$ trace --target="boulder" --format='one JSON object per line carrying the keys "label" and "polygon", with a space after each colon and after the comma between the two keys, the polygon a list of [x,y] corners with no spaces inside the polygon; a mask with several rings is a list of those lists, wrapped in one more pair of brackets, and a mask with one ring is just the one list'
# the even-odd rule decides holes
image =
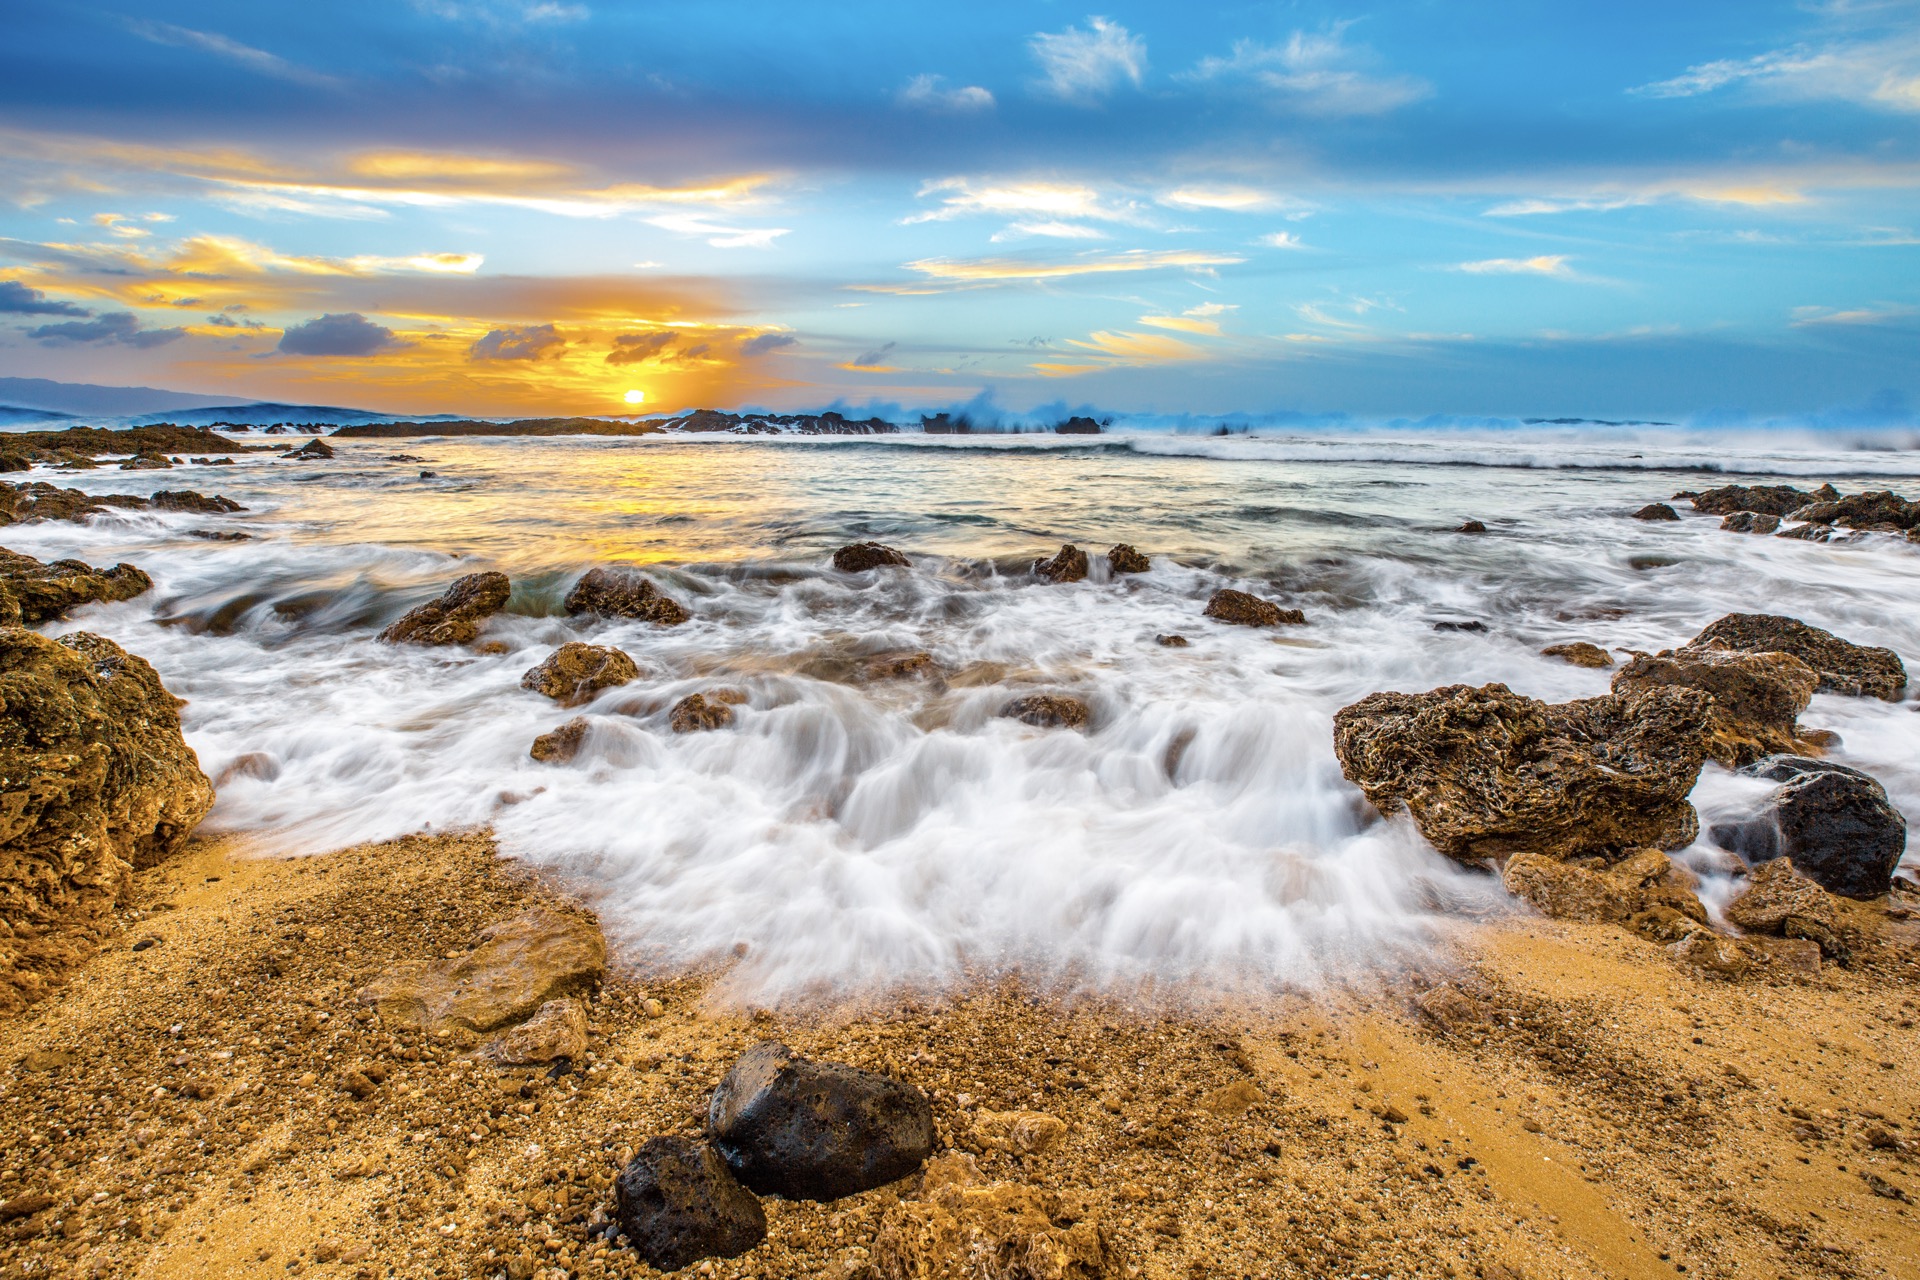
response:
{"label": "boulder", "polygon": [[375,1007],[384,1021],[436,1031],[462,1029],[483,1033],[525,1022],[548,1002],[587,991],[601,980],[606,964],[606,944],[598,927],[587,919],[540,907],[482,929],[470,951],[453,959],[439,958],[410,962],[378,978],[358,993],[359,1002]]}
{"label": "boulder", "polygon": [[585,1006],[579,999],[569,997],[544,1003],[525,1021],[494,1034],[482,1045],[480,1053],[499,1066],[527,1066],[547,1063],[561,1059],[574,1060],[583,1056],[587,1048],[588,1024]]}
{"label": "boulder", "polygon": [[1145,573],[1151,569],[1151,563],[1148,557],[1129,544],[1115,544],[1107,554],[1110,572],[1116,575],[1123,574]]}
{"label": "boulder", "polygon": [[72,609],[88,603],[120,602],[141,595],[152,587],[150,576],[134,566],[122,563],[110,569],[99,569],[73,559],[46,563],[0,547],[0,625],[34,624],[64,618]]}
{"label": "boulder", "polygon": [[1694,495],[1691,500],[1693,508],[1698,512],[1723,516],[1742,511],[1778,516],[1784,516],[1819,496],[1791,486],[1751,486],[1729,485],[1708,490]]}
{"label": "boulder", "polygon": [[1527,851],[1568,857],[1640,847],[1679,848],[1693,840],[1699,821],[1687,799],[1705,758],[1710,699],[1693,688],[1656,687],[1553,705],[1513,693],[1502,683],[1477,688],[1456,684],[1421,694],[1375,693],[1335,714],[1334,745],[1344,773],[1385,814],[1407,809],[1426,837],[1440,851],[1465,862]]}
{"label": "boulder", "polygon": [[206,496],[192,490],[155,492],[148,500],[151,509],[209,514],[224,514],[246,511],[245,507],[221,495]]}
{"label": "boulder", "polygon": [[1575,641],[1550,645],[1540,651],[1543,656],[1557,657],[1575,666],[1594,669],[1613,667],[1613,660],[1605,649],[1591,643]]}
{"label": "boulder", "polygon": [[884,566],[908,567],[911,563],[906,556],[894,548],[872,541],[866,541],[843,546],[834,552],[832,559],[833,568],[842,572],[855,573],[874,569]]}
{"label": "boulder", "polygon": [[755,1191],[796,1199],[831,1200],[896,1181],[918,1170],[933,1150],[934,1130],[930,1100],[916,1086],[843,1064],[811,1062],[776,1042],[762,1041],[739,1058],[711,1097],[707,1125],[716,1148],[742,1182]]}
{"label": "boulder", "polygon": [[631,568],[598,566],[583,575],[565,597],[564,608],[569,615],[592,613],[597,615],[641,619],[665,626],[680,625],[692,617],[686,608],[658,591],[650,580]]}
{"label": "boulder", "polygon": [[1694,878],[1657,849],[1636,850],[1613,866],[1588,866],[1533,853],[1516,855],[1507,862],[1502,878],[1509,891],[1552,918],[1631,924],[1642,932],[1670,930],[1670,916],[1677,915],[1691,928],[1705,928],[1709,916],[1696,895]]}
{"label": "boulder", "polygon": [[540,763],[561,764],[571,762],[578,754],[590,729],[590,723],[585,716],[577,716],[554,729],[536,737],[529,751],[531,758]]}
{"label": "boulder", "polygon": [[1231,624],[1258,627],[1268,627],[1280,625],[1304,625],[1306,620],[1302,610],[1286,609],[1248,593],[1232,589],[1220,589],[1211,596],[1203,612],[1203,616]]}
{"label": "boulder", "polygon": [[317,437],[310,440],[300,448],[291,450],[281,455],[281,459],[300,460],[325,460],[335,457],[335,449]]}
{"label": "boulder", "polygon": [[1761,535],[1769,535],[1778,531],[1781,521],[1779,516],[1748,511],[1737,511],[1724,517],[1719,527],[1724,531]]}
{"label": "boulder", "polygon": [[1454,529],[1455,533],[1470,534],[1483,534],[1487,532],[1487,527],[1483,522],[1473,519],[1468,519]]}
{"label": "boulder", "polygon": [[1743,821],[1714,825],[1709,838],[1755,865],[1785,856],[1798,871],[1829,892],[1864,900],[1887,894],[1906,845],[1906,822],[1879,783],[1866,773],[1827,761],[1798,756],[1776,754],[1739,770],[1742,774],[1780,783],[1762,809]]}
{"label": "boulder", "polygon": [[1638,654],[1612,678],[1612,688],[1616,693],[1661,686],[1692,687],[1712,698],[1708,729],[1708,756],[1735,769],[1773,753],[1806,750],[1798,734],[1797,715],[1806,708],[1818,682],[1814,671],[1795,656],[1778,652],[1749,652],[1690,647],[1656,654]]}
{"label": "boulder", "polygon": [[730,725],[734,719],[732,707],[719,700],[711,700],[698,692],[683,699],[673,707],[670,713],[670,727],[674,733],[683,733],[716,730]]}
{"label": "boulder", "polygon": [[1782,652],[1800,659],[1816,673],[1819,691],[1876,697],[1897,702],[1907,681],[1901,659],[1890,649],[1857,645],[1791,617],[1759,614],[1730,614],[1714,622],[1688,643],[1687,648],[1717,648],[1748,652]]}
{"label": "boulder", "polygon": [[1814,941],[1827,958],[1844,961],[1850,958],[1851,947],[1844,935],[1850,932],[1842,922],[1840,903],[1812,880],[1796,871],[1789,858],[1781,857],[1752,868],[1745,889],[1729,903],[1724,914],[1731,923],[1749,933]]}
{"label": "boulder", "polygon": [[971,1155],[950,1152],[929,1164],[920,1196],[888,1207],[872,1245],[870,1269],[876,1280],[1101,1280],[1124,1273],[1106,1236],[1079,1198],[1021,1184],[983,1181]]}
{"label": "boulder", "polygon": [[178,705],[149,664],[102,637],[78,632],[53,641],[23,628],[0,628],[0,1014],[14,1011],[41,997],[91,954],[131,884],[131,871],[158,863],[178,850],[214,802],[214,790],[180,731]]}
{"label": "boulder", "polygon": [[1633,514],[1633,518],[1644,521],[1678,521],[1680,517],[1673,507],[1665,503],[1655,502],[1642,507]]}
{"label": "boulder", "polygon": [[410,611],[383,631],[380,638],[387,643],[406,643],[424,645],[468,644],[476,639],[484,622],[504,608],[511,593],[511,582],[504,573],[484,572],[465,576],[455,581],[442,596]]}
{"label": "boulder", "polygon": [[631,657],[619,649],[580,642],[568,642],[522,676],[522,687],[558,701],[563,707],[591,701],[601,689],[628,684],[639,677],[639,670]]}
{"label": "boulder", "polygon": [[1089,563],[1087,554],[1072,544],[1063,544],[1059,551],[1050,559],[1036,559],[1033,565],[1033,572],[1044,581],[1057,584],[1081,581],[1088,575]]}
{"label": "boulder", "polygon": [[1078,699],[1062,695],[1046,694],[1036,694],[1020,697],[1006,704],[998,713],[1001,717],[1015,719],[1034,727],[1082,729],[1090,721],[1090,710],[1086,703]]}
{"label": "boulder", "polygon": [[1179,648],[1190,647],[1190,641],[1183,635],[1176,633],[1163,633],[1155,635],[1155,643],[1162,647]]}
{"label": "boulder", "polygon": [[705,1258],[732,1258],[748,1252],[766,1238],[766,1216],[757,1198],[739,1183],[711,1146],[682,1137],[664,1136],[646,1141],[616,1179],[614,1218],[638,1256],[658,1272],[677,1271]]}

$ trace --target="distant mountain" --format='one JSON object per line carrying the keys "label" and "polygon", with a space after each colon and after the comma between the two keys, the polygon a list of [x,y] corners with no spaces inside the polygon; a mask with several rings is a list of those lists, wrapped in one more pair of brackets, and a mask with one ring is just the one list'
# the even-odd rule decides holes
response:
{"label": "distant mountain", "polygon": [[149,414],[213,406],[229,398],[144,387],[128,387],[65,383],[48,379],[0,377],[0,403],[8,406],[76,416],[101,415],[119,416]]}
{"label": "distant mountain", "polygon": [[0,428],[21,427],[40,427],[68,420],[68,415],[55,411],[0,404]]}
{"label": "distant mountain", "polygon": [[[124,419],[124,425],[146,425],[168,421],[181,425],[212,425],[223,423],[263,426],[279,423],[324,423],[332,426],[392,420],[393,415],[342,407],[271,402],[260,402],[237,404],[231,402],[207,406],[150,412]],[[422,421],[452,420],[454,415],[424,415]]]}

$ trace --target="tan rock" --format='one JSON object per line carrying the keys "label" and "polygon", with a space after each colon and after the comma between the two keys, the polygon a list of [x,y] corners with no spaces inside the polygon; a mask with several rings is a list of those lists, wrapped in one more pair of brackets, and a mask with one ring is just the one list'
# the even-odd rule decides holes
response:
{"label": "tan rock", "polygon": [[549,764],[565,764],[576,758],[591,728],[591,723],[585,716],[577,716],[552,730],[536,737],[528,754],[536,761]]}
{"label": "tan rock", "polygon": [[527,1020],[545,1003],[586,990],[601,980],[606,964],[606,944],[598,927],[587,919],[539,908],[488,927],[478,935],[474,949],[458,959],[417,961],[381,977],[358,993],[361,1002],[374,1005],[385,1020],[435,1031],[460,1028],[482,1033]]}
{"label": "tan rock", "polygon": [[1543,656],[1557,657],[1575,666],[1593,669],[1609,668],[1615,664],[1607,651],[1599,646],[1583,641],[1551,644],[1540,651]]}
{"label": "tan rock", "polygon": [[1783,652],[1745,652],[1705,647],[1691,647],[1654,654],[1638,654],[1613,677],[1612,688],[1617,694],[1661,685],[1696,688],[1712,697],[1708,726],[1708,755],[1730,768],[1738,768],[1775,753],[1797,753],[1806,747],[1798,735],[1796,717],[1805,709],[1819,681],[1815,671],[1798,658]]}
{"label": "tan rock", "polygon": [[640,673],[632,658],[617,648],[577,642],[565,643],[541,663],[524,674],[521,681],[522,687],[558,701],[564,706],[577,705],[590,701],[602,689],[624,685],[638,678]]}
{"label": "tan rock", "polygon": [[519,1066],[540,1064],[563,1058],[578,1059],[585,1053],[587,1046],[587,1015],[583,1002],[573,997],[543,1003],[527,1021],[492,1035],[481,1047],[481,1054],[501,1066]]}
{"label": "tan rock", "polygon": [[389,643],[406,643],[426,645],[468,644],[474,641],[486,620],[504,608],[511,593],[511,583],[504,573],[486,572],[465,576],[455,581],[441,597],[415,608],[384,630],[380,638]]}
{"label": "tan rock", "polygon": [[88,603],[117,602],[139,596],[151,588],[151,579],[145,572],[129,564],[119,564],[110,569],[98,569],[76,560],[59,560],[46,565],[30,557],[0,547],[0,625],[32,624],[64,618],[72,609]]}
{"label": "tan rock", "polygon": [[1046,1190],[1013,1183],[981,1183],[972,1158],[955,1152],[928,1163],[921,1199],[901,1202],[887,1211],[871,1249],[872,1273],[880,1280],[1099,1280],[1121,1272],[1101,1229],[1075,1199]]}
{"label": "tan rock", "polygon": [[1264,1101],[1264,1094],[1252,1080],[1237,1079],[1201,1097],[1200,1107],[1212,1114],[1223,1117],[1240,1115]]}
{"label": "tan rock", "polygon": [[672,708],[670,715],[670,727],[674,733],[684,733],[715,730],[730,725],[734,719],[732,708],[717,693],[712,701],[698,692],[683,699]]}
{"label": "tan rock", "polygon": [[623,566],[598,566],[588,571],[569,592],[563,604],[567,614],[591,613],[596,615],[643,619],[664,626],[680,625],[692,616],[684,606],[659,592],[652,582],[636,570]]}
{"label": "tan rock", "polygon": [[1050,583],[1068,583],[1083,580],[1089,571],[1089,560],[1086,553],[1072,544],[1064,544],[1052,559],[1037,559],[1032,567],[1037,576]]}
{"label": "tan rock", "polygon": [[974,1114],[974,1133],[977,1140],[985,1147],[1018,1154],[1042,1154],[1059,1146],[1067,1136],[1067,1125],[1056,1117],[1041,1112],[1026,1110],[996,1112],[982,1109]]}
{"label": "tan rock", "polygon": [[1836,904],[1827,891],[1795,869],[1789,859],[1781,857],[1762,864],[1750,871],[1746,888],[1726,908],[1727,919],[1742,929],[1761,934],[1779,934],[1790,919],[1797,918],[1831,927],[1836,917]]}
{"label": "tan rock", "polygon": [[1446,1031],[1456,1031],[1486,1022],[1486,1013],[1479,1002],[1456,987],[1442,984],[1414,997],[1413,1004],[1418,1011]]}
{"label": "tan rock", "polygon": [[1131,545],[1122,543],[1114,545],[1107,554],[1110,571],[1117,575],[1149,572],[1151,566],[1150,559]]}
{"label": "tan rock", "polygon": [[1256,627],[1269,627],[1281,625],[1304,625],[1306,621],[1303,611],[1295,609],[1286,609],[1248,593],[1232,589],[1221,589],[1212,594],[1202,615],[1226,623]]}
{"label": "tan rock", "polygon": [[1624,922],[1639,906],[1638,895],[1623,894],[1621,886],[1590,870],[1541,854],[1519,854],[1508,861],[1503,877],[1508,890],[1551,918],[1614,922]]}
{"label": "tan rock", "polygon": [[1711,975],[1729,979],[1736,979],[1748,973],[1761,958],[1758,950],[1744,940],[1706,931],[1693,933],[1670,947],[1669,951],[1684,963]]}
{"label": "tan rock", "polygon": [[1084,701],[1064,695],[1034,694],[1015,699],[1004,706],[999,713],[1000,717],[1015,719],[1034,727],[1084,729],[1091,717],[1091,710]]}

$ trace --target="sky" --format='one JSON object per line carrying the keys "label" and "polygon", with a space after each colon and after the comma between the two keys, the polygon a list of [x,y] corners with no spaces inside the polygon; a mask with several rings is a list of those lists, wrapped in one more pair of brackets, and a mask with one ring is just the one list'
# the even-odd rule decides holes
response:
{"label": "sky", "polygon": [[784,3],[467,0],[99,4],[8,0],[0,63],[0,374],[422,413],[613,414],[699,407],[1081,409],[1144,414],[1500,415],[1911,421],[1920,402],[1920,0],[1270,3]]}

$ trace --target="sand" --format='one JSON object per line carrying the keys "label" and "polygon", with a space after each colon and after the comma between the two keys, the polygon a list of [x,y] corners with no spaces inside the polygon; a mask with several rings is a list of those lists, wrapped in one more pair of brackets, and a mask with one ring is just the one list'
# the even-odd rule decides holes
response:
{"label": "sand", "polygon": [[[1920,1277],[1920,1067],[1914,1055],[1920,924],[1895,916],[1852,968],[1728,983],[1683,967],[1659,946],[1617,929],[1519,916],[1463,925],[1433,968],[1338,992],[1290,993],[1183,1011],[1121,999],[1067,1001],[1006,982],[880,1012],[831,1007],[777,1014],[708,1008],[712,975],[612,975],[593,1001],[590,1055],[566,1074],[477,1064],[459,1041],[384,1030],[353,993],[395,962],[463,949],[480,927],[536,904],[585,910],[472,835],[401,840],[298,861],[267,860],[237,839],[195,840],[180,858],[139,875],[135,896],[99,955],[56,996],[0,1026],[0,1217],[0,1277],[613,1276],[649,1270],[588,1231],[605,1221],[611,1176],[642,1140],[696,1129],[710,1091],[738,1053],[759,1038],[911,1079],[933,1095],[941,1142],[976,1151],[984,1174],[1074,1196],[1106,1235],[1113,1277]],[[878,1226],[912,1181],[826,1205],[769,1201],[770,1238],[747,1256],[692,1269],[715,1277],[864,1276]],[[1043,1111],[1068,1125],[1056,1148],[1027,1154],[1005,1141],[994,1112]],[[364,1098],[344,1087],[353,1071],[379,1080]]]}

